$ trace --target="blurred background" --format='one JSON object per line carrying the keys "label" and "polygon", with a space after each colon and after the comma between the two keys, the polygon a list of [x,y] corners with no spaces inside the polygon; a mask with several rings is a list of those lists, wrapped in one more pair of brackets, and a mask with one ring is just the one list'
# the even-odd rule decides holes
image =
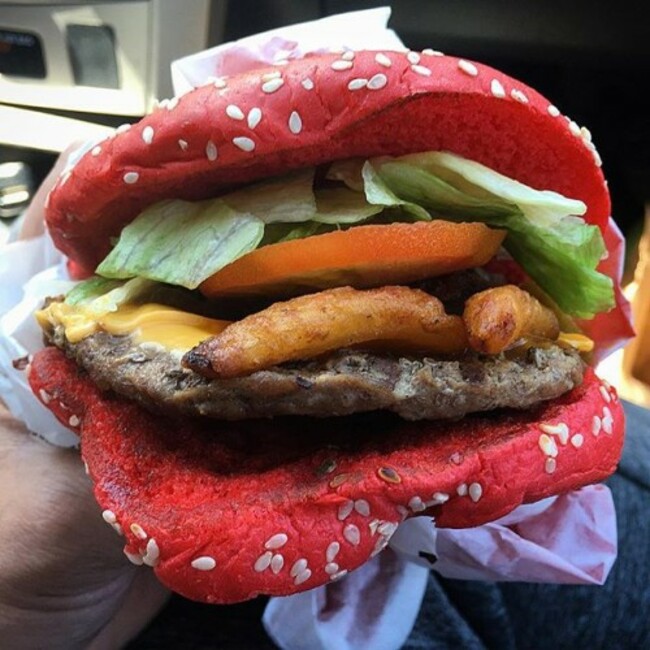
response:
{"label": "blurred background", "polygon": [[[136,120],[151,110],[157,100],[171,96],[170,61],[217,44],[259,32],[336,13],[391,4],[385,1],[295,0],[0,0],[0,229],[18,216],[62,149],[74,138],[100,137],[109,128]],[[612,196],[613,214],[629,241],[624,281],[631,296],[634,292],[640,336],[634,343],[634,363],[628,353],[628,373],[640,378],[641,400],[646,399],[645,382],[650,382],[650,358],[646,365],[643,351],[650,348],[650,317],[650,280],[644,278],[646,239],[639,247],[646,222],[650,222],[650,144],[650,119],[645,87],[650,81],[650,2],[635,0],[615,4],[601,0],[574,0],[570,2],[487,0],[394,0],[390,25],[412,50],[428,47],[493,65],[536,88],[579,124],[589,127],[601,156]]]}

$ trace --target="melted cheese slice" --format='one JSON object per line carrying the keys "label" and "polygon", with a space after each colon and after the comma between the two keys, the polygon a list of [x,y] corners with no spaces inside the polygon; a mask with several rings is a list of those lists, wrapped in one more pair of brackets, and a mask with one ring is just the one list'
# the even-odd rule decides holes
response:
{"label": "melted cheese slice", "polygon": [[99,314],[81,305],[69,305],[59,302],[53,302],[46,308],[36,313],[36,317],[42,328],[49,329],[55,326],[63,326],[67,341],[74,344],[99,331],[104,331],[117,336],[131,336],[136,343],[155,343],[168,349],[185,351],[192,348],[202,341],[223,331],[230,322],[205,317],[156,303],[122,306],[116,311]]}
{"label": "melted cheese slice", "polygon": [[[74,344],[101,330],[116,336],[131,336],[136,344],[151,343],[160,345],[167,349],[185,351],[190,350],[204,340],[220,333],[229,325],[229,321],[213,319],[156,303],[148,303],[140,305],[125,305],[114,311],[99,314],[81,305],[69,305],[55,301],[35,315],[42,328],[46,330],[58,326],[63,326],[67,341]],[[557,340],[560,344],[570,345],[582,353],[591,352],[594,347],[594,342],[583,334],[561,332]]]}

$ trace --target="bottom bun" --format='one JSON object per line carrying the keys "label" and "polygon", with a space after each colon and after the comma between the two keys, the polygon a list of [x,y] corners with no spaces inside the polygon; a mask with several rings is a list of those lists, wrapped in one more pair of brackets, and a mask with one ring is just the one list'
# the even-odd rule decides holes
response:
{"label": "bottom bun", "polygon": [[167,587],[191,599],[214,603],[233,603],[261,594],[287,595],[336,580],[384,548],[401,520],[416,515],[434,516],[438,527],[473,527],[498,518],[522,504],[602,480],[615,470],[623,445],[624,415],[615,391],[588,369],[581,387],[532,411],[469,416],[458,422],[407,422],[382,413],[335,419],[293,418],[232,423],[214,421],[176,420],[155,415],[126,400],[104,394],[60,351],[50,347],[34,356],[29,379],[34,392],[65,425],[80,433],[82,451],[104,519],[126,538],[125,553],[133,563],[150,565]]}

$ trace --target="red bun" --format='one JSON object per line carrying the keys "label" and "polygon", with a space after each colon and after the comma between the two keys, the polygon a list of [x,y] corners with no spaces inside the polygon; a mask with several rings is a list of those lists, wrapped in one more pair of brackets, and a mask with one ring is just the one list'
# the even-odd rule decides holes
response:
{"label": "red bun", "polygon": [[134,561],[152,565],[162,583],[192,599],[217,603],[237,602],[261,594],[288,594],[317,586],[364,563],[374,551],[382,548],[403,517],[431,513],[441,527],[471,527],[496,519],[522,504],[603,479],[614,471],[623,444],[624,414],[614,390],[588,370],[582,386],[533,412],[468,417],[457,423],[406,423],[383,416],[364,420],[308,421],[299,420],[232,424],[175,423],[164,417],[157,417],[128,402],[102,394],[61,351],[51,348],[35,354],[29,379],[33,389],[62,422],[80,433],[84,458],[107,522],[124,531],[127,552]]}
{"label": "red bun", "polygon": [[219,84],[210,84],[164,106],[125,132],[101,143],[62,178],[50,197],[47,221],[56,245],[72,259],[91,271],[109,251],[109,240],[147,205],[165,198],[200,199],[237,184],[300,167],[343,158],[444,149],[478,161],[535,188],[553,190],[588,204],[587,220],[604,228],[610,213],[609,196],[589,138],[535,90],[487,66],[450,57],[398,52],[375,53],[367,50],[348,60],[335,54],[305,58],[284,66],[258,70]]}

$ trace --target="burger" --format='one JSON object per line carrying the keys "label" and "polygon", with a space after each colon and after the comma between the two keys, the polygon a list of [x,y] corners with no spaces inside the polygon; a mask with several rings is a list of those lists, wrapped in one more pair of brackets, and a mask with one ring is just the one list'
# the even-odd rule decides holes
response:
{"label": "burger", "polygon": [[420,52],[350,51],[314,56],[217,80],[161,104],[152,114],[93,147],[61,177],[48,199],[46,225],[79,282],[66,296],[51,297],[37,316],[49,345],[32,359],[29,381],[35,394],[64,424],[80,434],[82,455],[106,522],[125,538],[125,554],[133,563],[151,566],[163,584],[192,599],[229,604],[262,594],[287,595],[337,580],[385,548],[399,524],[410,516],[433,516],[438,527],[472,527],[497,519],[516,507],[602,480],[615,470],[623,442],[623,410],[614,390],[589,365],[616,326],[620,292],[607,267],[610,201],[592,138],[532,88],[484,65],[426,50]]}

